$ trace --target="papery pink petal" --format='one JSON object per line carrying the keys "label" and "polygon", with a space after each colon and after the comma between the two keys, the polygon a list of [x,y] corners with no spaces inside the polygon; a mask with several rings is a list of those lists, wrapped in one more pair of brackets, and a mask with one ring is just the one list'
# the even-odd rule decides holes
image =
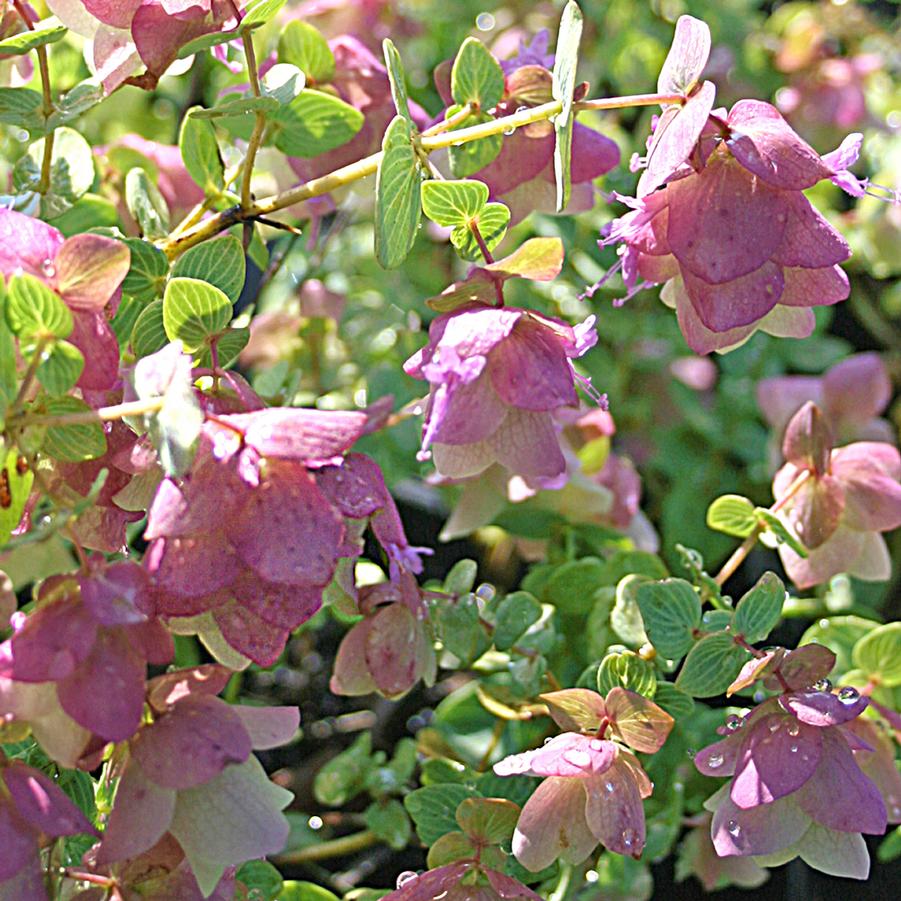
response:
{"label": "papery pink petal", "polygon": [[572,372],[561,343],[552,332],[533,320],[524,317],[506,340],[494,348],[489,357],[489,370],[493,387],[504,402],[526,410],[547,411],[561,406],[578,404],[578,400],[573,384]]}
{"label": "papery pink petal", "polygon": [[151,546],[144,560],[158,588],[186,598],[203,598],[228,585],[237,577],[241,565],[233,549],[218,530],[205,534],[201,533],[189,538],[157,539]]}
{"label": "papery pink petal", "polygon": [[850,527],[864,531],[890,531],[901,525],[901,484],[875,467],[842,460],[839,452],[834,458],[833,470],[842,487],[846,501],[845,523]]}
{"label": "papery pink petal", "polygon": [[862,423],[882,413],[889,404],[893,392],[892,383],[881,357],[875,353],[862,353],[853,355],[830,368],[823,377],[824,404],[831,417],[857,423]]}
{"label": "papery pink petal", "polygon": [[224,689],[233,674],[226,667],[216,664],[205,664],[191,668],[176,670],[154,678],[147,683],[147,700],[158,712],[163,712],[182,698],[192,694],[202,694],[217,695]]}
{"label": "papery pink petal", "polygon": [[63,791],[45,774],[18,761],[14,761],[0,770],[0,774],[20,816],[34,829],[52,837],[86,833],[95,834],[94,828],[81,811]]}
{"label": "papery pink petal", "polygon": [[80,350],[85,359],[85,364],[76,385],[83,390],[103,391],[114,387],[118,379],[120,359],[118,341],[103,312],[73,311],[73,330],[67,340]]}
{"label": "papery pink petal", "polygon": [[470,444],[486,439],[497,427],[507,409],[507,405],[494,388],[490,379],[478,378],[471,382],[457,385],[449,390],[448,403],[442,408],[436,408],[430,417],[431,435],[433,441],[448,444]]}
{"label": "papery pink petal", "polygon": [[418,677],[419,663],[416,619],[407,607],[399,603],[385,606],[372,618],[363,648],[367,667],[379,691],[389,697],[397,697],[410,689]]}
{"label": "papery pink petal", "polygon": [[779,304],[768,313],[758,324],[759,329],[765,333],[776,337],[795,338],[802,338],[809,337],[813,332],[816,325],[816,319],[812,310],[808,308],[791,307]]}
{"label": "papery pink petal", "polygon": [[210,32],[219,30],[215,24],[203,15],[203,10],[197,7],[197,15],[189,16],[185,14],[178,17],[170,15],[160,6],[146,2],[137,9],[132,20],[131,29],[134,41],[141,58],[150,73],[161,76],[176,57],[180,47],[194,39]]}
{"label": "papery pink petal", "polygon": [[809,268],[783,268],[784,287],[779,299],[779,303],[791,307],[807,307],[834,304],[846,299],[850,292],[849,278],[838,265],[830,267],[813,269]]}
{"label": "papery pink petal", "polygon": [[233,705],[230,709],[242,723],[250,737],[252,748],[260,750],[278,747],[285,744],[293,738],[300,724],[300,713],[298,708],[293,706],[275,707],[258,707],[247,705]]}
{"label": "papery pink petal", "polygon": [[838,831],[813,823],[801,839],[798,848],[801,859],[810,866],[819,871],[828,875],[846,878],[866,879],[869,874],[869,855],[865,841],[860,834]]}
{"label": "papery pink petal", "polygon": [[0,272],[7,277],[20,270],[48,282],[55,274],[55,257],[64,240],[63,235],[56,229],[35,218],[14,211],[4,206],[0,210]]}
{"label": "papery pink petal", "polygon": [[571,177],[574,186],[578,187],[614,169],[620,163],[620,152],[618,146],[611,138],[580,122],[574,122],[572,136],[572,154]]}
{"label": "papery pink petal", "polygon": [[528,774],[538,776],[584,777],[605,772],[616,758],[616,747],[612,742],[574,733],[563,733],[547,742],[538,749],[505,758],[494,766],[494,772],[498,775]]}
{"label": "papery pink petal", "polygon": [[666,188],[669,198],[669,215],[667,234],[670,247],[683,266],[708,284],[721,284],[746,276],[763,266],[780,246],[788,217],[784,195],[756,179],[734,162],[724,160],[709,164],[701,173],[674,182]]}
{"label": "papery pink petal", "polygon": [[[809,553],[807,558],[801,558],[785,545],[781,545],[779,549],[780,556],[790,578],[798,588],[803,589],[826,582],[838,573],[855,571],[864,551],[868,534],[841,525],[827,542]],[[880,568],[871,578],[880,579],[888,578]]]}
{"label": "papery pink petal", "polygon": [[790,690],[795,691],[807,688],[830,674],[835,666],[836,656],[830,649],[815,643],[810,643],[788,652],[780,664],[780,671],[782,678]]}
{"label": "papery pink petal", "polygon": [[748,809],[740,809],[725,792],[720,799],[711,824],[711,837],[718,856],[734,856],[763,855],[776,853],[794,844],[810,825],[810,819],[791,798],[784,798]]}
{"label": "papery pink petal", "polygon": [[691,271],[683,271],[683,279],[686,292],[697,315],[705,327],[719,333],[723,333],[759,322],[778,303],[784,287],[784,278],[782,270],[771,262],[766,262],[757,269],[750,273],[724,283],[713,285],[696,276]]}
{"label": "papery pink petal", "polygon": [[500,872],[486,868],[482,869],[495,893],[502,899],[527,899],[527,901],[540,901],[542,897],[517,880]]}
{"label": "papery pink petal", "polygon": [[537,177],[552,160],[554,148],[553,136],[537,137],[531,136],[521,129],[517,129],[513,134],[505,137],[500,154],[489,164],[477,172],[474,177],[482,181],[489,186],[492,197],[496,198]]}
{"label": "papery pink petal", "polygon": [[731,799],[739,808],[746,809],[769,803],[795,792],[811,778],[820,761],[822,738],[819,730],[780,714],[773,714],[756,722],[744,738],[737,762],[731,789]]}
{"label": "papery pink petal", "polygon": [[857,718],[868,706],[868,698],[858,694],[845,698],[828,691],[809,690],[793,692],[779,697],[779,703],[786,710],[790,712],[803,723],[816,727],[823,727],[843,724]]}
{"label": "papery pink petal", "polygon": [[129,642],[136,653],[150,664],[161,666],[171,663],[175,654],[174,640],[172,634],[159,619],[154,619],[127,627],[124,631]]}
{"label": "papery pink petal", "polygon": [[571,863],[581,863],[597,845],[598,840],[590,830],[585,818],[586,793],[583,780],[568,779],[561,777],[551,777],[543,781],[530,797],[524,806],[513,837],[513,852],[518,861],[529,870],[537,872],[550,865],[559,858]]}
{"label": "papery pink petal", "polygon": [[829,828],[844,832],[859,832],[869,834],[884,834],[887,823],[886,807],[876,786],[859,768],[849,747],[837,730],[827,728],[820,730],[823,740],[822,757],[816,773],[796,795],[798,805],[815,821]]}
{"label": "papery pink petal", "polygon": [[460,445],[435,444],[432,448],[433,461],[436,469],[442,476],[453,479],[462,479],[477,475],[497,461],[497,456],[493,446],[486,441]]}
{"label": "papery pink petal", "polygon": [[245,607],[236,603],[229,603],[218,607],[213,612],[213,617],[225,640],[231,647],[261,666],[267,667],[275,664],[283,652],[291,631],[270,624],[251,612]]}
{"label": "papery pink petal", "polygon": [[[667,301],[667,297],[672,300],[676,310],[679,326],[690,348],[698,354],[706,354],[741,344],[757,330],[757,323],[730,329],[724,332],[716,332],[708,329],[697,315],[681,278],[668,281],[661,293],[661,300]],[[673,286],[668,293],[666,290],[669,286]]]}
{"label": "papery pink petal", "polygon": [[399,888],[383,896],[383,901],[431,901],[436,898],[447,897],[449,892],[455,888],[463,877],[471,868],[471,864],[467,862],[455,862],[405,879]]}
{"label": "papery pink petal", "polygon": [[824,178],[829,178],[833,173],[816,152],[794,132],[775,107],[762,101],[742,100],[733,106],[727,119],[731,134],[726,143],[733,155],[746,169],[774,187],[789,191],[807,189]]}
{"label": "papery pink petal", "polygon": [[121,629],[100,629],[91,653],[72,674],[58,683],[59,700],[64,710],[81,725],[109,741],[121,741],[131,736],[139,726],[143,709],[146,668],[145,663],[132,649]]}
{"label": "papery pink petal", "polygon": [[176,791],[162,787],[147,777],[138,763],[133,758],[128,764],[119,782],[112,811],[105,827],[102,842],[97,852],[97,864],[102,865],[132,858],[152,848],[168,830],[175,809]]}
{"label": "papery pink petal", "polygon": [[244,433],[246,443],[257,451],[261,456],[300,461],[324,461],[343,453],[364,433],[367,422],[366,413],[285,408],[270,408],[251,413],[226,415],[221,417],[224,422]]}
{"label": "papery pink petal", "polygon": [[79,577],[82,601],[85,607],[98,622],[105,626],[132,625],[145,622],[148,614],[153,608],[150,581],[146,571],[135,562],[113,563],[88,577]]}
{"label": "papery pink petal", "polygon": [[859,744],[868,744],[868,749],[863,753],[854,753],[855,760],[863,772],[876,786],[885,802],[888,822],[894,824],[901,822],[901,775],[895,763],[894,743],[886,730],[882,730],[874,721],[860,717],[841,729],[844,738],[849,741],[849,747],[855,748],[850,742],[851,738]]}
{"label": "papery pink petal", "polygon": [[365,653],[369,628],[371,621],[367,619],[355,624],[346,634],[339,645],[334,664],[333,674],[330,681],[330,689],[335,695],[356,696],[369,694],[377,690],[376,684],[367,664]]}
{"label": "papery pink petal", "polygon": [[821,409],[815,403],[807,402],[790,420],[783,438],[782,448],[785,459],[801,469],[809,469],[814,475],[827,473],[830,468],[831,452],[833,444],[833,436],[831,428]]}
{"label": "papery pink petal", "polygon": [[846,241],[801,193],[786,192],[783,197],[788,216],[781,244],[772,257],[773,261],[785,266],[817,268],[835,265],[849,258],[851,251]]}
{"label": "papery pink petal", "polygon": [[840,476],[845,467],[854,468],[861,466],[868,466],[879,470],[896,480],[901,480],[901,455],[896,447],[885,442],[865,441],[860,441],[838,449],[833,453],[832,464],[833,471]]}
{"label": "papery pink petal", "polygon": [[641,796],[628,768],[617,760],[602,774],[584,781],[587,796],[585,816],[592,834],[607,848],[616,853],[639,857],[644,847],[645,839],[645,822]]}
{"label": "papery pink petal", "polygon": [[715,99],[715,85],[707,80],[682,106],[668,106],[657,123],[648,152],[648,164],[638,183],[637,196],[642,198],[667,181],[690,156],[706,123]]}
{"label": "papery pink petal", "polygon": [[84,6],[87,11],[105,24],[120,28],[128,28],[136,11],[141,5],[144,0],[82,0]]}
{"label": "papery pink petal", "polygon": [[[332,577],[336,563],[337,550],[344,533],[343,519],[332,506],[303,467],[295,463],[269,461],[265,477],[251,494],[235,518],[226,525],[226,534],[241,559],[267,581],[309,587],[325,585]],[[276,535],[281,537],[277,543],[272,539]]]}
{"label": "papery pink petal", "polygon": [[149,780],[161,787],[180,790],[203,784],[211,780],[230,764],[243,762],[251,754],[251,739],[241,717],[224,701],[208,695],[194,695],[183,699],[150,726],[144,726],[131,744],[132,754]]}
{"label": "papery pink petal", "polygon": [[707,63],[710,54],[711,40],[709,26],[703,21],[688,15],[681,15],[677,21],[672,43],[660,72],[657,84],[659,93],[679,93],[687,91],[699,78]]}
{"label": "papery pink petal", "polygon": [[845,493],[841,484],[833,476],[823,475],[807,480],[798,490],[791,502],[790,519],[797,535],[808,550],[812,550],[822,545],[837,529],[845,509]]}
{"label": "papery pink petal", "polygon": [[493,448],[497,460],[506,467],[526,479],[549,479],[562,474],[566,468],[565,460],[561,451],[557,432],[550,414],[529,411],[512,408],[487,443]]}
{"label": "papery pink petal", "polygon": [[608,714],[615,731],[623,741],[633,749],[643,753],[656,753],[664,744],[674,724],[673,718],[655,703],[639,694],[619,687],[614,687],[609,691],[605,700]]}
{"label": "papery pink petal", "polygon": [[67,239],[60,248],[55,259],[56,277],[56,288],[71,309],[99,311],[107,304],[124,279],[130,267],[130,250],[122,241],[84,232]]}
{"label": "papery pink petal", "polygon": [[232,586],[235,599],[243,607],[267,623],[280,629],[293,630],[314,615],[322,605],[322,589],[318,587],[309,588],[301,586],[264,582],[251,570],[245,570]]}
{"label": "papery pink petal", "polygon": [[693,759],[696,768],[704,775],[714,777],[725,777],[734,775],[743,736],[737,732],[720,741],[707,746],[696,753]]}
{"label": "papery pink petal", "polygon": [[[0,882],[10,879],[26,867],[30,862],[39,860],[38,851],[38,833],[30,829],[17,815],[11,801],[0,798],[0,845],[3,849],[3,853],[0,857]],[[4,888],[0,883],[0,890]]]}
{"label": "papery pink petal", "polygon": [[76,601],[62,600],[38,609],[27,618],[24,625],[0,646],[0,675],[24,682],[39,682],[55,680],[69,675],[89,654],[96,638],[97,624]]}

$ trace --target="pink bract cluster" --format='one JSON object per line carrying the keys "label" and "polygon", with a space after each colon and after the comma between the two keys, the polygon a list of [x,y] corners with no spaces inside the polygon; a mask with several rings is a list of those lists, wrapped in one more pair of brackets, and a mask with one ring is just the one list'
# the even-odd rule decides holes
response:
{"label": "pink bract cluster", "polygon": [[[622,274],[630,292],[646,284],[664,284],[661,299],[676,311],[681,330],[691,348],[700,354],[727,350],[744,342],[758,329],[780,336],[806,337],[814,328],[812,307],[837,303],[848,296],[848,279],[838,265],[851,255],[846,242],[812,206],[802,192],[823,180],[832,180],[856,194],[860,185],[847,171],[859,152],[861,135],[850,135],[839,149],[822,157],[793,131],[773,105],[755,100],[741,100],[729,110],[713,110],[714,86],[707,81],[682,104],[667,106],[654,131],[636,199],[622,198],[633,210],[606,227],[602,244],[620,244]],[[709,33],[703,24],[690,19],[679,31],[661,77],[661,91],[692,86],[702,71],[709,51]],[[696,53],[678,79],[670,71],[690,39]]]}
{"label": "pink bract cluster", "polygon": [[71,29],[89,39],[90,60],[97,75],[107,92],[111,92],[143,67],[147,70],[143,86],[151,87],[173,62],[184,45],[206,34],[235,28],[239,20],[237,13],[245,4],[240,0],[49,0],[48,6]]}
{"label": "pink bract cluster", "polygon": [[[867,878],[870,860],[861,834],[883,834],[887,821],[886,806],[878,787],[862,770],[859,764],[876,751],[853,727],[869,702],[852,687],[833,693],[827,682],[805,687],[802,679],[785,679],[786,690],[720,730],[727,737],[697,753],[694,765],[705,775],[732,779],[704,804],[712,812],[711,835],[718,856],[753,857],[760,865],[777,865],[798,856],[824,873],[855,878]],[[893,819],[901,819],[901,811],[895,810]]]}
{"label": "pink bract cluster", "polygon": [[833,449],[832,432],[818,406],[809,401],[794,416],[787,427],[782,451],[787,461],[774,477],[773,494],[787,523],[794,529],[809,552],[804,559],[786,545],[779,546],[782,561],[792,581],[801,589],[825,582],[838,573],[845,572],[865,580],[886,580],[891,575],[891,560],[882,533],[901,527],[901,456],[895,446],[883,442],[863,441]]}
{"label": "pink bract cluster", "polygon": [[[523,808],[513,839],[513,854],[528,870],[539,871],[560,859],[574,864],[583,862],[599,843],[614,852],[639,858],[645,843],[645,824],[642,800],[650,795],[653,787],[633,752],[654,753],[663,745],[673,725],[673,719],[653,702],[633,692],[615,687],[605,697],[585,689],[568,689],[541,696],[559,727],[569,730],[545,743],[541,748],[505,758],[494,766],[494,772],[501,776],[520,774],[545,777]],[[604,737],[609,729],[613,739]]]}
{"label": "pink bract cluster", "polygon": [[431,384],[423,433],[422,454],[431,447],[436,469],[445,476],[457,479],[477,475],[497,461],[534,487],[560,487],[565,480],[566,463],[560,447],[553,413],[578,403],[571,360],[584,354],[597,340],[592,317],[574,327],[527,310],[471,305],[437,317],[429,328],[429,344],[408,360],[404,367],[408,375],[426,380]]}
{"label": "pink bract cluster", "polygon": [[360,555],[362,533],[369,522],[396,570],[420,570],[417,552],[408,545],[397,511],[376,465],[362,454],[343,455],[367,427],[366,414],[274,408],[249,413],[218,415],[207,420],[192,468],[180,482],[169,478],[162,483],[150,509],[145,537],[151,542],[144,561],[158,594],[158,610],[177,632],[198,633],[220,659],[240,666],[242,657],[267,666],[276,661],[292,631],[320,608],[323,589],[331,582],[340,560]]}

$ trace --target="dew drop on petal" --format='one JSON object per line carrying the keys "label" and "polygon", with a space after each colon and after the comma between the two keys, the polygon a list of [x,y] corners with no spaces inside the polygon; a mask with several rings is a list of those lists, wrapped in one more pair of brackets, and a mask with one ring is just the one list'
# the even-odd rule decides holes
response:
{"label": "dew drop on petal", "polygon": [[635,829],[627,828],[622,831],[622,840],[625,847],[631,849],[636,844],[639,839],[639,834]]}
{"label": "dew drop on petal", "polygon": [[476,588],[475,595],[480,599],[486,602],[491,602],[494,598],[496,594],[496,589],[491,583],[482,583]]}
{"label": "dew drop on petal", "polygon": [[56,274],[56,270],[53,261],[49,259],[46,259],[42,262],[41,267],[42,271],[47,278],[53,278]]}
{"label": "dew drop on petal", "polygon": [[478,30],[484,32],[490,31],[495,27],[496,21],[494,16],[488,12],[482,12],[477,15],[475,22]]}
{"label": "dew drop on petal", "polygon": [[591,761],[591,757],[587,751],[577,750],[572,750],[570,751],[566,751],[563,756],[565,760],[574,766],[583,767],[590,765]]}
{"label": "dew drop on petal", "polygon": [[790,752],[793,753],[797,753],[798,749],[798,745],[794,743],[793,742],[790,746]]}
{"label": "dew drop on petal", "polygon": [[799,735],[800,727],[799,723],[792,721],[787,727],[787,731],[790,736],[795,737]]}
{"label": "dew drop on petal", "polygon": [[714,754],[709,757],[707,761],[707,766],[712,769],[716,769],[722,766],[724,761],[724,758],[722,754]]}
{"label": "dew drop on petal", "polygon": [[726,729],[732,732],[741,729],[744,724],[743,718],[735,714],[731,714],[727,718],[725,722]]}
{"label": "dew drop on petal", "polygon": [[736,820],[730,820],[727,825],[727,830],[733,838],[737,838],[741,832],[741,828],[739,824]]}
{"label": "dew drop on petal", "polygon": [[397,876],[396,887],[399,889],[407,885],[418,878],[418,874],[414,871],[403,871]]}
{"label": "dew drop on petal", "polygon": [[605,790],[608,794],[612,794],[615,790],[615,786],[613,782],[607,780],[604,785]]}
{"label": "dew drop on petal", "polygon": [[594,739],[590,741],[589,746],[592,750],[599,751],[603,750],[603,741],[599,739]]}
{"label": "dew drop on petal", "polygon": [[771,733],[774,733],[780,730],[782,724],[781,720],[775,720],[768,725],[768,728]]}
{"label": "dew drop on petal", "polygon": [[851,705],[856,702],[860,696],[859,692],[853,687],[848,686],[840,689],[837,696],[842,703]]}
{"label": "dew drop on petal", "polygon": [[812,685],[813,689],[817,691],[828,692],[832,690],[832,682],[828,679],[824,678],[824,679],[819,680]]}

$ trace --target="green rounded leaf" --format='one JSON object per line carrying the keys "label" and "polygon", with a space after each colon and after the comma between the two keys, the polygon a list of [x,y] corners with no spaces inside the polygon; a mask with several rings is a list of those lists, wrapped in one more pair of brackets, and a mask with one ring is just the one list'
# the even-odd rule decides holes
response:
{"label": "green rounded leaf", "polygon": [[747,642],[752,643],[764,640],[779,621],[786,596],[785,587],[779,578],[772,572],[767,572],[759,579],[756,585],[745,594],[737,604],[732,625],[732,631],[743,636]]}
{"label": "green rounded leaf", "polygon": [[649,640],[660,655],[667,659],[678,660],[688,652],[694,641],[693,633],[700,625],[702,613],[700,599],[691,584],[681,579],[668,579],[660,581],[643,583],[635,589],[635,595]]}
{"label": "green rounded leaf", "polygon": [[326,39],[315,27],[302,20],[293,20],[287,24],[281,33],[278,43],[278,56],[279,62],[292,64],[302,70],[309,82],[326,83],[333,79],[335,72],[335,59]]}
{"label": "green rounded leaf", "polygon": [[390,38],[385,38],[382,45],[384,58],[390,86],[392,97],[397,113],[407,119],[409,123],[413,124],[409,109],[409,101],[406,86],[405,72],[399,52]]}
{"label": "green rounded leaf", "polygon": [[719,497],[712,502],[707,512],[706,522],[709,528],[737,537],[744,538],[751,534],[759,523],[754,504],[744,496],[730,494]]}
{"label": "green rounded leaf", "polygon": [[24,339],[40,337],[67,338],[71,333],[74,325],[71,312],[60,297],[39,279],[27,273],[17,273],[10,278],[5,306],[6,320],[13,333]]}
{"label": "green rounded leaf", "polygon": [[169,342],[163,320],[163,302],[161,298],[147,305],[137,318],[131,334],[131,345],[136,357],[141,358],[157,352]]}
{"label": "green rounded leaf", "polygon": [[499,63],[482,42],[473,37],[468,37],[462,44],[454,61],[451,73],[451,93],[457,104],[471,103],[486,111],[496,106],[503,96],[504,84],[504,75]]}
{"label": "green rounded leaf", "polygon": [[194,118],[203,120],[242,116],[258,113],[271,114],[276,112],[280,106],[279,101],[273,97],[263,96],[252,96],[223,101],[210,109],[195,107],[187,114]]}
{"label": "green rounded leaf", "polygon": [[654,697],[657,685],[655,669],[653,664],[631,651],[609,653],[600,663],[597,673],[597,691],[604,696],[614,688],[624,688],[648,698]]}
{"label": "green rounded leaf", "polygon": [[249,29],[258,27],[272,20],[285,4],[287,0],[250,0],[245,7],[243,17],[240,24],[240,30],[245,31]]}
{"label": "green rounded leaf", "polygon": [[676,680],[675,686],[695,698],[711,697],[724,693],[734,680],[749,656],[748,652],[735,644],[733,636],[725,632],[718,632],[702,638],[690,651]]}
{"label": "green rounded leaf", "polygon": [[127,174],[125,180],[125,198],[128,209],[145,236],[152,238],[164,237],[168,232],[170,223],[168,206],[160,191],[143,168],[134,167]]}
{"label": "green rounded leaf", "polygon": [[26,88],[5,88],[0,88],[0,122],[18,126],[33,132],[43,130],[44,124],[42,109],[42,98],[39,92]]}
{"label": "green rounded leaf", "polygon": [[420,194],[421,170],[419,161],[412,144],[410,122],[399,114],[390,123],[385,133],[382,146],[383,154],[378,166],[376,185],[375,250],[378,261],[385,268],[395,268],[405,260],[413,246],[420,220]]}
{"label": "green rounded leaf", "polygon": [[557,196],[557,211],[561,212],[568,205],[571,189],[571,162],[572,132],[574,120],[573,104],[579,48],[583,24],[583,16],[577,3],[569,0],[562,14],[555,54],[555,62],[552,74],[552,97],[562,103],[562,111],[554,118],[555,145],[554,156],[554,166]]}
{"label": "green rounded leaf", "polygon": [[654,698],[655,703],[675,718],[687,716],[694,710],[694,702],[691,696],[668,681],[658,681]]}
{"label": "green rounded leaf", "polygon": [[476,561],[471,559],[463,559],[456,562],[445,577],[443,585],[444,592],[455,595],[461,595],[471,591],[474,585],[478,570],[478,565]]}
{"label": "green rounded leaf", "polygon": [[421,189],[422,208],[424,213],[438,225],[446,227],[467,226],[472,221],[477,219],[487,203],[490,191],[485,183],[475,180],[431,180],[423,183]]}
{"label": "green rounded leaf", "polygon": [[209,283],[219,289],[233,302],[237,302],[243,288],[246,276],[246,263],[244,250],[240,240],[233,235],[227,235],[204,242],[190,249],[177,259],[171,273],[173,278],[181,277],[194,279]]}
{"label": "green rounded leaf", "polygon": [[881,685],[892,688],[901,684],[901,622],[896,621],[881,626],[862,638],[854,646],[852,658],[855,666],[864,671]]}
{"label": "green rounded leaf", "polygon": [[396,799],[388,799],[381,801],[374,801],[366,810],[364,816],[367,828],[389,847],[399,850],[403,848],[408,844],[412,831],[410,817],[400,801]]}
{"label": "green rounded leaf", "polygon": [[[49,188],[40,198],[41,218],[52,219],[69,210],[76,201],[89,191],[95,178],[94,157],[91,147],[80,133],[68,127],[62,127],[55,130],[51,159]],[[29,145],[28,150],[17,162],[13,172],[13,183],[18,192],[36,191],[40,183],[44,152],[45,138]]]}
{"label": "green rounded leaf", "polygon": [[[503,145],[503,135],[493,134],[477,140],[454,145],[448,148],[448,156],[451,172],[457,178],[464,178],[476,172],[491,163],[499,154]],[[492,116],[485,112],[474,112],[457,125],[458,130],[494,121]],[[463,108],[457,104],[448,108],[446,112],[447,117],[455,115]]]}
{"label": "green rounded leaf", "polygon": [[[49,426],[41,450],[46,454],[58,460],[68,462],[80,462],[101,457],[106,453],[107,447],[106,439],[102,423],[98,418],[97,422]],[[72,397],[61,397],[48,400],[44,407],[46,415],[57,416],[73,413],[89,412],[91,408],[82,400]]]}
{"label": "green rounded leaf", "polygon": [[364,789],[368,774],[375,765],[371,755],[371,734],[364,731],[350,747],[327,762],[316,774],[313,785],[313,795],[318,802],[330,806],[341,806]]}
{"label": "green rounded leaf", "polygon": [[275,138],[275,145],[287,155],[308,158],[314,157],[343,145],[352,139],[362,127],[364,118],[361,112],[333,95],[310,89],[306,89],[287,105],[280,108],[274,119],[279,128]]}
{"label": "green rounded leaf", "polygon": [[517,591],[509,594],[501,600],[497,607],[494,634],[493,638],[495,646],[498,650],[507,650],[511,648],[529,627],[540,619],[542,611],[541,604],[530,593],[523,591]]}
{"label": "green rounded leaf", "polygon": [[207,282],[192,278],[178,277],[169,280],[164,294],[162,314],[165,331],[170,341],[181,340],[186,351],[191,352],[198,350],[210,336],[216,335],[227,327],[232,315],[232,303],[224,292]]}
{"label": "green rounded leaf", "polygon": [[124,243],[128,246],[131,253],[131,262],[129,270],[122,284],[123,293],[130,295],[140,300],[150,300],[155,298],[163,289],[166,276],[169,270],[169,263],[165,254],[148,241],[138,238],[124,238]]}
{"label": "green rounded leaf", "polygon": [[44,352],[44,357],[37,369],[37,378],[48,393],[55,395],[63,395],[72,389],[83,371],[85,363],[84,356],[78,348],[66,341],[57,340]]}
{"label": "green rounded leaf", "polygon": [[178,143],[182,158],[186,168],[193,181],[207,194],[215,194],[224,190],[224,165],[219,150],[215,129],[211,121],[191,116],[190,111],[182,120]]}
{"label": "green rounded leaf", "polygon": [[487,798],[469,798],[461,802],[456,811],[455,817],[459,827],[465,835],[474,840],[480,845],[505,843],[511,841],[520,812],[520,807],[507,799]]}
{"label": "green rounded leaf", "polygon": [[431,845],[446,833],[459,831],[455,812],[464,800],[476,796],[475,790],[468,786],[452,783],[437,783],[413,791],[405,796],[403,803],[415,823],[417,835],[424,844]]}
{"label": "green rounded leaf", "polygon": [[23,55],[41,46],[59,41],[64,37],[68,29],[54,16],[34,24],[32,28],[25,30],[6,38],[0,42],[0,55],[4,56]]}
{"label": "green rounded leaf", "polygon": [[[486,204],[472,224],[476,226],[489,253],[504,239],[510,218],[510,209],[502,203],[493,202]],[[475,261],[483,259],[483,252],[477,241],[471,225],[458,225],[451,231],[451,242],[464,260]]]}
{"label": "green rounded leaf", "polygon": [[19,522],[29,497],[34,479],[34,474],[27,466],[23,466],[18,449],[14,447],[8,448],[0,443],[0,475],[5,491],[0,499],[0,547],[6,542]]}

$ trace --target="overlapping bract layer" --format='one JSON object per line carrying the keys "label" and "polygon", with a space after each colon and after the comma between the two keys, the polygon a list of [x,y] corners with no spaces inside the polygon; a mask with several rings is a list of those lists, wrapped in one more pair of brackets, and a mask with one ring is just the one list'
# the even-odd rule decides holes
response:
{"label": "overlapping bract layer", "polygon": [[578,404],[571,361],[596,343],[593,317],[574,327],[523,309],[470,305],[437,317],[430,327],[428,345],[407,361],[404,368],[410,376],[428,380],[431,385],[422,442],[423,453],[431,446],[435,464],[440,474],[456,479],[476,475],[497,461],[535,487],[559,487],[567,467],[559,445],[553,412]]}
{"label": "overlapping bract layer", "polygon": [[397,568],[418,570],[418,555],[408,545],[397,511],[376,465],[362,454],[342,455],[363,432],[367,422],[366,414],[272,408],[251,413],[220,415],[205,424],[200,446],[190,472],[179,482],[169,478],[162,483],[150,509],[146,537],[151,543],[144,561],[158,591],[159,611],[177,631],[197,632],[223,661],[241,665],[241,657],[268,666],[278,658],[291,631],[320,609],[323,590],[332,579],[340,559],[358,557],[367,521]]}

